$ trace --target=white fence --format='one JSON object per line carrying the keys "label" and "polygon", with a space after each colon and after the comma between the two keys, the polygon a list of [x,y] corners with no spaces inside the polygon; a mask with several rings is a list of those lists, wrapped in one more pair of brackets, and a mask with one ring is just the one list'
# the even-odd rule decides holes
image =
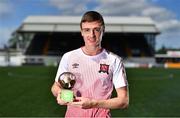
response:
{"label": "white fence", "polygon": [[[8,55],[4,53],[3,55],[1,52],[0,57],[0,66],[14,66],[31,65],[37,65],[52,66],[56,66],[58,65],[61,58],[60,56],[35,56],[27,55],[23,55],[20,53],[12,54],[12,53]],[[164,65],[162,64],[158,64],[156,63],[154,58],[126,58],[128,59],[124,59],[124,63],[125,67],[130,68],[143,68],[160,67],[164,67]]]}
{"label": "white fence", "polygon": [[0,66],[21,66],[23,62],[24,58],[24,54],[23,56],[22,53],[18,52],[8,53],[4,52],[0,52]]}

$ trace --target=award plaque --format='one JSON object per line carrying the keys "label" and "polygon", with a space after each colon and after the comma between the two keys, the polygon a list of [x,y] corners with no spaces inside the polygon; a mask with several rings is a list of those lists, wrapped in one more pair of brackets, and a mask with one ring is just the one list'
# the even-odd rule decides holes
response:
{"label": "award plaque", "polygon": [[76,78],[74,74],[70,72],[65,72],[61,74],[58,80],[58,81],[62,88],[60,95],[60,97],[63,101],[68,102],[72,102],[74,99],[74,94],[72,90],[71,90],[74,86],[75,82],[75,78]]}

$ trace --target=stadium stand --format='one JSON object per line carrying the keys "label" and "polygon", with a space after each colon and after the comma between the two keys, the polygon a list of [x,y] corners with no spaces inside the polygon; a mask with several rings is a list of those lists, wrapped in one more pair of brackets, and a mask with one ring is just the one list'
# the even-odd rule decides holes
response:
{"label": "stadium stand", "polygon": [[[79,47],[83,45],[83,41],[80,32],[80,28],[79,23],[81,17],[65,16],[28,16],[22,24],[16,31],[19,35],[22,35],[30,33],[34,34],[28,47],[24,49],[24,54],[26,58],[25,63],[32,63],[41,62],[38,64],[46,64],[44,56],[49,57],[56,58],[68,51]],[[130,63],[153,63],[155,62],[151,60],[154,56],[155,51],[154,46],[155,48],[155,39],[156,35],[160,33],[155,24],[150,18],[146,17],[104,17],[106,26],[106,32],[103,39],[102,45],[111,51],[116,53],[125,59],[131,58]],[[150,58],[149,62],[140,60],[139,62],[134,58]],[[31,59],[35,57],[35,59]],[[41,61],[34,61],[39,60]]]}

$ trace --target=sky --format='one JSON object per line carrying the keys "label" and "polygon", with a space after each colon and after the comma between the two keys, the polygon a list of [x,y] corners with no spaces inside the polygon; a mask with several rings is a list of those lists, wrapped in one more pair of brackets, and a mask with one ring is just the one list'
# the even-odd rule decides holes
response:
{"label": "sky", "polygon": [[170,48],[180,48],[180,40],[179,42],[180,36],[180,0],[0,0],[0,49],[7,45],[12,33],[18,28],[26,17],[30,15],[65,15],[82,16],[83,13],[89,10],[95,10],[99,12],[104,16],[147,16],[151,18],[155,23],[158,29],[160,30],[161,34],[156,37],[156,50],[164,46]]}

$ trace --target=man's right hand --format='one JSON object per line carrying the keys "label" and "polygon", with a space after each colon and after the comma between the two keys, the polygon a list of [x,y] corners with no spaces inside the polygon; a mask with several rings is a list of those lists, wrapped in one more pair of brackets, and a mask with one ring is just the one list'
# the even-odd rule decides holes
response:
{"label": "man's right hand", "polygon": [[61,93],[60,91],[56,99],[58,104],[61,105],[68,105],[69,102],[67,102],[63,101],[60,97]]}

